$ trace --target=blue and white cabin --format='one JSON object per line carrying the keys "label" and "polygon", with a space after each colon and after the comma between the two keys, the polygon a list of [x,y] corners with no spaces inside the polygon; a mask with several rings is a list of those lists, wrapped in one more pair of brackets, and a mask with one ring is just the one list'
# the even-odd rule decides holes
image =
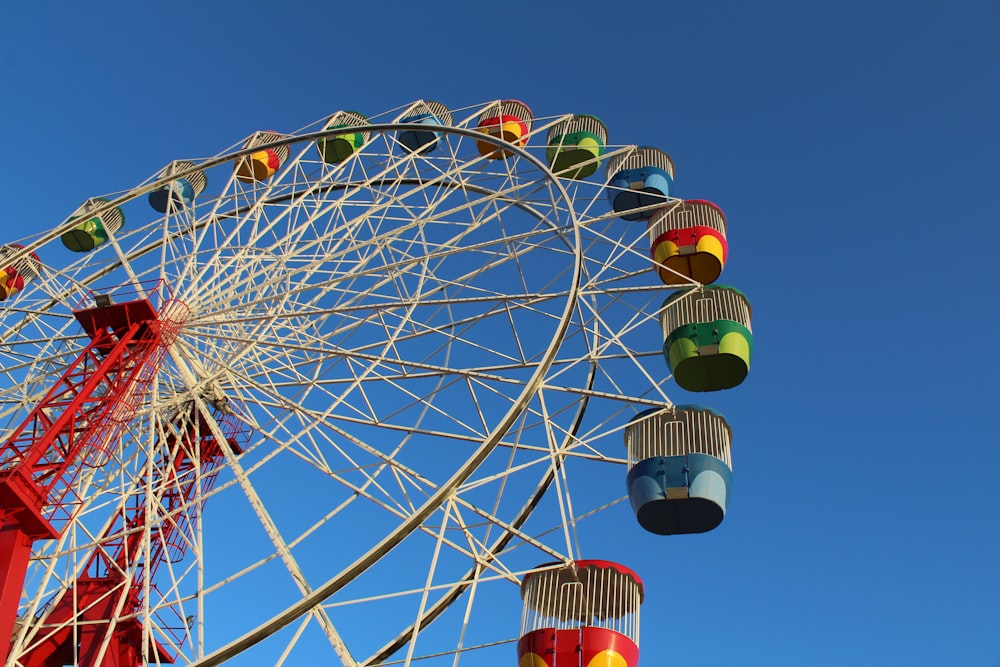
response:
{"label": "blue and white cabin", "polygon": [[674,163],[667,153],[652,147],[637,147],[632,150],[615,156],[609,159],[607,170],[608,183],[607,188],[608,196],[614,211],[627,220],[647,219],[652,215],[654,206],[661,206],[673,195]]}
{"label": "blue and white cabin", "polygon": [[196,196],[203,192],[207,184],[207,177],[203,170],[193,171],[196,165],[187,161],[175,161],[166,167],[159,175],[159,179],[169,179],[177,174],[188,172],[184,177],[174,178],[148,195],[148,200],[152,208],[160,213],[173,212],[191,207]]}
{"label": "blue and white cabin", "polygon": [[398,136],[399,143],[410,153],[423,154],[433,151],[438,145],[442,133],[434,129],[452,125],[453,119],[451,111],[442,103],[435,101],[420,101],[414,103],[399,119],[399,123],[408,123],[419,124],[427,126],[427,130],[408,130],[400,132]]}
{"label": "blue and white cabin", "polygon": [[722,415],[708,407],[689,405],[668,409],[654,408],[640,413],[626,425],[624,439],[628,454],[627,488],[629,498],[639,523],[646,530],[660,535],[702,533],[714,529],[724,518],[732,484],[731,429]]}

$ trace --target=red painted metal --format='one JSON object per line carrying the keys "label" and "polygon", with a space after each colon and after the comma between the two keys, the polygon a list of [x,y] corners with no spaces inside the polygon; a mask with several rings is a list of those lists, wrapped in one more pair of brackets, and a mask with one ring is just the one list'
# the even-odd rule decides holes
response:
{"label": "red painted metal", "polygon": [[[72,604],[57,604],[46,617],[45,622],[55,628],[27,653],[19,656],[19,664],[32,667],[61,667],[65,665],[83,665],[89,667],[135,667],[142,664],[142,625],[136,616],[122,618],[115,623],[109,637],[109,619],[120,617],[119,605],[128,608],[138,604],[132,589],[114,585],[105,579],[78,580],[75,589],[79,611]],[[148,664],[173,663],[173,658],[160,643],[153,641]],[[106,636],[108,640],[104,649]]]}
{"label": "red painted metal", "polygon": [[[644,585],[639,575],[629,568],[621,564],[612,561],[592,559],[578,560],[573,562],[574,567],[578,570],[587,569],[601,570],[610,569],[628,577],[638,586],[641,602],[644,596]],[[521,591],[522,599],[527,589],[525,585],[529,578],[539,573],[530,572],[523,577]],[[551,562],[538,566],[539,570],[562,564],[561,562]]]}
{"label": "red painted metal", "polygon": [[531,667],[623,667],[638,667],[639,649],[633,641],[623,634],[605,628],[585,626],[571,629],[542,628],[522,636],[517,645],[519,665]]}
{"label": "red painted metal", "polygon": [[[157,566],[168,560],[175,561],[182,559],[189,539],[189,516],[201,508],[190,508],[199,494],[210,490],[225,454],[202,413],[192,407],[190,412],[179,415],[174,424],[176,431],[159,441],[151,475],[139,480],[135,492],[105,531],[73,588],[67,590],[49,605],[50,611],[38,620],[46,627],[18,659],[26,667],[59,667],[69,663],[107,667],[138,667],[146,662],[143,658],[143,630],[140,618],[146,579],[152,583]],[[234,454],[240,454],[249,438],[248,428],[228,408],[212,410],[212,415]],[[149,663],[174,663],[174,656],[160,643],[151,637],[147,659]],[[143,547],[147,525],[158,533],[151,538],[148,559]],[[179,616],[159,623],[161,629],[186,622]],[[184,640],[184,633],[180,633],[171,638],[178,647]],[[146,513],[154,508],[152,518]]]}
{"label": "red painted metal", "polygon": [[[0,637],[11,637],[32,544],[37,540],[57,538],[79,500],[73,492],[74,482],[85,466],[102,465],[113,442],[119,438],[145,396],[167,347],[176,335],[179,324],[160,317],[148,297],[114,305],[108,298],[99,307],[77,310],[74,314],[91,340],[47,393],[0,447],[0,574]],[[0,640],[0,663],[5,662],[9,648],[7,641]]]}

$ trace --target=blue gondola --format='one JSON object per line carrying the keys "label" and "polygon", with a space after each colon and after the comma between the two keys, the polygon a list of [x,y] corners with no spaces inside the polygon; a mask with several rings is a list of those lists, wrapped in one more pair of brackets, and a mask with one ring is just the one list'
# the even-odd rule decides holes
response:
{"label": "blue gondola", "polygon": [[413,104],[404,114],[398,122],[426,125],[428,130],[407,130],[399,133],[398,140],[407,151],[419,154],[423,154],[433,151],[438,145],[442,133],[433,129],[443,126],[450,126],[453,121],[451,112],[444,104],[434,101],[421,101]]}
{"label": "blue gondola", "polygon": [[607,169],[608,183],[608,196],[613,208],[625,220],[635,220],[649,218],[654,209],[640,210],[646,207],[663,205],[673,193],[674,166],[673,161],[667,153],[653,147],[639,147],[629,152],[616,156],[609,160]]}
{"label": "blue gondola", "polygon": [[642,412],[630,421],[625,430],[625,444],[628,450],[627,488],[632,507],[641,526],[652,533],[664,535],[708,532],[718,526],[724,518],[732,486],[731,429],[722,415],[709,408],[701,406],[677,406],[672,409],[652,409]]}
{"label": "blue gondola", "polygon": [[[207,184],[207,177],[203,171],[195,171],[183,177],[175,179],[148,194],[148,200],[152,208],[161,213],[165,213],[169,210],[178,210],[191,207],[196,196],[202,192]],[[176,161],[162,171],[159,178],[168,178],[178,173],[182,173],[196,167],[193,163],[185,161]]]}

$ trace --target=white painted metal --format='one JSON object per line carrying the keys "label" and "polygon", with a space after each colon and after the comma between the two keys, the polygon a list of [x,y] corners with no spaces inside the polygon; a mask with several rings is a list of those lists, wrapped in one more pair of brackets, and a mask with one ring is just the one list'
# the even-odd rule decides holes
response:
{"label": "white painted metal", "polygon": [[[506,160],[484,160],[475,148],[476,141],[502,142],[475,131],[478,118],[499,108],[495,103],[452,110],[456,125],[444,128],[439,150],[428,156],[401,155],[394,147],[400,109],[372,119],[365,148],[338,165],[321,163],[314,142],[328,135],[323,121],[280,139],[288,162],[265,182],[240,182],[231,165],[258,147],[237,145],[208,160],[185,160],[90,212],[96,216],[121,206],[130,224],[114,231],[108,244],[63,266],[53,266],[51,249],[71,220],[24,240],[12,260],[37,252],[46,269],[0,312],[0,421],[12,421],[36,401],[83,342],[70,309],[97,287],[162,280],[192,311],[157,379],[154,392],[105,467],[86,470],[79,480],[77,517],[60,540],[39,544],[26,589],[25,620],[14,643],[15,655],[45,639],[44,605],[70,588],[111,516],[133,495],[180,405],[228,400],[241,404],[255,436],[239,457],[230,452],[215,484],[171,516],[164,513],[166,488],[146,490],[154,522],[143,541],[147,551],[157,538],[156,525],[187,521],[185,558],[164,564],[145,590],[140,618],[147,636],[177,653],[177,664],[302,664],[319,661],[371,665],[428,658],[420,665],[459,664],[461,656],[505,655],[517,631],[517,577],[545,559],[568,562],[598,547],[586,527],[622,497],[621,431],[638,408],[669,406],[655,314],[663,297],[648,257],[644,231],[608,212],[602,184],[559,180],[545,166],[543,136],[567,115],[536,118],[526,148],[504,145]],[[145,195],[167,181],[204,173],[209,184],[192,207],[159,215],[145,207]],[[607,487],[575,481],[599,469]],[[630,154],[631,147],[609,147],[608,157]]]}

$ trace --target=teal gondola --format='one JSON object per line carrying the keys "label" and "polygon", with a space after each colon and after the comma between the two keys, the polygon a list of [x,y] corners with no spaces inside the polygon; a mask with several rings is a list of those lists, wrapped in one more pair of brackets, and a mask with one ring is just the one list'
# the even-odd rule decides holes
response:
{"label": "teal gondola", "polygon": [[70,218],[70,222],[77,222],[73,227],[61,235],[61,241],[66,248],[74,252],[89,252],[109,241],[110,236],[122,228],[124,224],[125,217],[120,207],[108,207],[109,200],[105,198],[93,198],[86,201]]}
{"label": "teal gondola", "polygon": [[753,356],[753,337],[751,327],[751,308],[748,300],[742,292],[732,287],[716,284],[676,292],[664,301],[659,317],[664,338],[663,353],[676,382],[681,388],[695,392],[715,391],[734,387],[742,383],[748,374]]}
{"label": "teal gondola", "polygon": [[321,138],[316,141],[317,148],[323,161],[329,164],[336,164],[344,161],[361,149],[370,138],[372,132],[359,129],[371,124],[365,115],[355,111],[338,111],[327,120],[324,129],[328,131],[343,128],[344,132]]}
{"label": "teal gondola", "polygon": [[575,115],[568,119],[554,124],[547,134],[547,159],[553,172],[568,178],[579,179],[587,177],[596,172],[601,163],[600,158],[605,154],[608,136],[607,129],[601,120],[592,115]]}

